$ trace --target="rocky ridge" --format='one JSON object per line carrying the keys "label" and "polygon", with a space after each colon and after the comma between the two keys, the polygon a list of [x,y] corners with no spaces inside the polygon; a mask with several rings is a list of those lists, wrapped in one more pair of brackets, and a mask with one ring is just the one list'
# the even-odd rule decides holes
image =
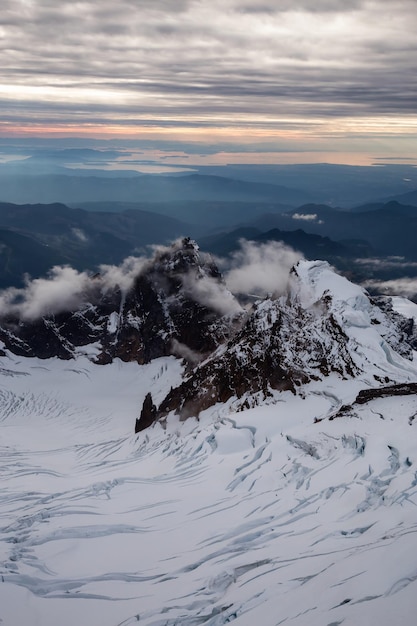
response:
{"label": "rocky ridge", "polygon": [[286,295],[275,298],[267,298],[256,303],[240,329],[203,362],[198,364],[179,386],[171,390],[159,406],[155,407],[150,396],[146,398],[140,417],[136,423],[136,433],[155,421],[163,419],[173,410],[182,419],[195,415],[215,404],[234,399],[234,410],[244,409],[263,401],[275,391],[302,392],[302,385],[328,377],[332,372],[343,378],[354,378],[364,373],[372,372],[375,385],[390,381],[385,375],[384,362],[393,360],[392,352],[407,360],[412,360],[415,335],[414,323],[391,311],[388,315],[370,299],[365,291],[334,273],[327,263],[301,261],[292,271]]}
{"label": "rocky ridge", "polygon": [[266,401],[282,390],[303,395],[305,385],[333,375],[343,379],[366,378],[366,385],[376,387],[400,382],[391,371],[390,364],[394,363],[397,371],[407,372],[407,362],[412,360],[417,338],[415,323],[394,312],[386,301],[372,300],[364,290],[335,273],[326,262],[300,261],[291,271],[285,293],[273,294],[244,309],[230,292],[212,258],[201,253],[193,240],[186,237],[170,246],[155,249],[154,256],[142,265],[127,288],[122,282],[109,291],[100,275],[91,278],[83,302],[74,310],[45,315],[36,319],[24,319],[10,312],[0,319],[0,339],[6,349],[21,356],[68,359],[84,353],[96,363],[106,364],[117,358],[142,364],[163,356],[174,355],[185,360],[182,383],[172,388],[157,407],[150,393],[146,397],[134,430],[140,431],[174,411],[184,420],[218,403],[233,403],[233,410],[240,410]]}
{"label": "rocky ridge", "polygon": [[[209,256],[200,254],[196,244],[187,238],[176,242],[169,248],[160,247],[139,272],[127,291],[118,286],[111,291],[104,289],[100,275],[93,277],[85,298],[86,302],[74,311],[65,311],[35,319],[23,320],[14,314],[3,315],[0,321],[0,338],[6,348],[17,354],[30,357],[70,359],[81,353],[85,353],[98,363],[105,364],[117,359],[147,363],[156,358],[173,354],[195,361],[210,353],[227,338],[233,325],[227,312],[232,311],[232,317],[239,317],[244,312],[225,286],[218,270]],[[222,295],[227,305],[223,310],[211,305],[208,297],[212,288]]]}

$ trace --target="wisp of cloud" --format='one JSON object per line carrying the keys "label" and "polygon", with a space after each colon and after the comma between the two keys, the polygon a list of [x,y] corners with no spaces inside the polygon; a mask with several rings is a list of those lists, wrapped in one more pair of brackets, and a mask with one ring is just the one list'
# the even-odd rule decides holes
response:
{"label": "wisp of cloud", "polygon": [[0,312],[5,315],[10,314],[18,316],[24,320],[33,320],[46,315],[57,314],[65,311],[78,309],[82,303],[85,303],[88,297],[91,285],[91,279],[86,272],[80,272],[70,267],[55,266],[50,270],[49,277],[30,280],[27,276],[25,288],[10,287],[0,294]]}
{"label": "wisp of cloud", "polygon": [[417,299],[417,278],[404,277],[385,281],[373,280],[369,280],[363,283],[363,287],[377,291],[379,293],[393,295],[391,294],[400,295],[413,300]]}
{"label": "wisp of cloud", "polygon": [[189,273],[183,277],[182,282],[186,291],[193,300],[212,309],[222,315],[234,315],[242,310],[241,306],[229,290],[220,282],[213,277],[207,276],[198,277]]}
{"label": "wisp of cloud", "polygon": [[290,269],[304,256],[281,242],[273,241],[262,244],[258,244],[245,240],[240,240],[241,249],[232,255],[231,268],[225,273],[226,284],[232,293],[251,294],[262,297],[269,293],[276,294],[283,293],[288,284]]}
{"label": "wisp of cloud", "polygon": [[80,272],[70,266],[54,266],[47,277],[30,279],[27,275],[24,288],[9,287],[0,293],[0,314],[16,316],[23,320],[34,320],[45,316],[58,314],[63,312],[79,310],[89,302],[94,301],[99,295],[118,288],[125,294],[131,287],[135,279],[146,265],[148,259],[141,257],[127,257],[120,266],[106,265],[100,265],[100,275],[92,276],[85,271]]}

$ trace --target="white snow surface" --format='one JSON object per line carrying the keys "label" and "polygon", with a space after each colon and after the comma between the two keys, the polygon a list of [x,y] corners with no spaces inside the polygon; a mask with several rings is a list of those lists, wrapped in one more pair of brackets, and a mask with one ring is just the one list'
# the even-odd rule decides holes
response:
{"label": "white snow surface", "polygon": [[417,395],[390,397],[355,406],[342,417],[331,419],[342,405],[352,403],[360,389],[376,385],[375,373],[394,382],[417,381],[416,359],[408,362],[387,346],[371,323],[369,305],[363,291],[333,274],[328,266],[305,262],[299,271],[311,305],[331,287],[334,311],[352,341],[357,362],[364,364],[360,378],[346,380],[335,374],[305,386],[296,397],[290,392],[274,393],[263,405],[239,412],[234,398],[182,423],[172,414],[163,428],[159,423],[136,436],[132,432],[146,393],[150,391],[156,405],[182,380],[182,362],[173,358],[158,359],[147,365],[117,361],[98,366],[81,354],[72,361],[25,359],[7,353],[0,362],[0,626],[126,626],[139,623],[149,626],[219,626],[234,621],[239,626],[376,626],[415,623],[417,604]]}
{"label": "white snow surface", "polygon": [[417,304],[404,297],[398,296],[391,296],[391,300],[393,305],[394,310],[406,317],[414,319],[414,321],[417,325]]}
{"label": "white snow surface", "polygon": [[307,386],[304,399],[288,392],[276,395],[271,404],[236,413],[221,405],[181,424],[171,415],[165,430],[159,425],[133,436],[134,419],[148,389],[157,401],[180,379],[181,367],[174,358],[159,359],[146,366],[118,362],[100,367],[81,356],[75,361],[23,359],[10,355],[1,359],[0,614],[1,626],[117,626],[140,623],[150,625],[198,624],[219,625],[234,621],[243,626],[259,623],[268,626],[384,625],[413,623],[417,608],[417,442],[417,401],[415,396],[380,399],[354,409],[353,415],[331,420],[325,418],[349,398],[354,398],[362,383],[334,378]]}

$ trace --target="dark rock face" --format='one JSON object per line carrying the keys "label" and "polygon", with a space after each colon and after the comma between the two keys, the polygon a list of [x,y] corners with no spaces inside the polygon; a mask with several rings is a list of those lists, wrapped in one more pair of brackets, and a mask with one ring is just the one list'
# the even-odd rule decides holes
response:
{"label": "dark rock face", "polygon": [[[0,319],[0,338],[8,349],[21,356],[36,356],[42,358],[56,357],[64,359],[72,358],[82,346],[97,343],[96,361],[103,364],[110,362],[115,358],[146,363],[155,358],[175,353],[175,345],[185,345],[188,351],[203,356],[209,354],[228,336],[230,322],[224,318],[223,313],[210,305],[209,298],[203,303],[199,302],[198,289],[194,291],[194,286],[209,280],[226,292],[220,273],[212,261],[199,253],[197,245],[189,239],[184,239],[168,249],[161,249],[136,277],[131,288],[125,293],[119,288],[103,293],[100,287],[100,277],[92,281],[93,287],[88,295],[89,303],[78,310],[51,315],[35,320],[26,321],[10,316]],[[228,291],[227,293],[237,312],[241,309]]]}
{"label": "dark rock face", "polygon": [[329,420],[333,420],[351,414],[354,410],[355,406],[366,404],[374,399],[413,395],[417,395],[417,383],[413,382],[406,383],[385,385],[377,388],[361,390],[352,404],[344,405],[338,409],[336,413],[329,417]]}
{"label": "dark rock face", "polygon": [[396,330],[395,337],[393,335],[385,337],[390,345],[405,358],[412,359],[412,350],[417,350],[417,328],[414,319],[405,317],[394,310],[391,298],[388,296],[373,296],[372,301],[386,316],[390,321]]}
{"label": "dark rock face", "polygon": [[417,395],[417,383],[404,383],[402,384],[391,385],[373,389],[369,389],[361,390],[357,396],[355,402],[357,404],[364,404],[374,399],[397,396],[410,395]]}
{"label": "dark rock face", "polygon": [[141,431],[149,427],[155,420],[157,416],[157,409],[153,402],[151,393],[147,393],[143,405],[140,417],[136,422],[135,431],[136,433]]}
{"label": "dark rock face", "polygon": [[[336,372],[343,377],[354,376],[358,371],[350,355],[347,337],[331,312],[329,296],[324,296],[314,307],[305,311],[297,299],[283,298],[259,302],[242,327],[227,343],[220,347],[204,362],[198,365],[181,385],[171,390],[153,415],[154,419],[161,419],[171,411],[176,411],[182,420],[197,414],[217,403],[224,403],[234,396],[241,400],[241,407],[246,408],[249,395],[259,394],[262,399],[270,395],[272,390],[295,392],[301,385]],[[136,424],[136,432],[142,429],[142,416]]]}

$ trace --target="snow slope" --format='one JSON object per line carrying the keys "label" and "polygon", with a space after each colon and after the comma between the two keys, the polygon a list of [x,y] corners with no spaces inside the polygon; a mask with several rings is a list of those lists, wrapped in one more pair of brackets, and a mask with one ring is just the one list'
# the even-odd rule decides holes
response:
{"label": "snow slope", "polygon": [[403,315],[409,318],[412,318],[417,325],[417,304],[404,297],[396,296],[391,296],[391,299],[394,310]]}
{"label": "snow slope", "polygon": [[[341,405],[352,402],[366,380],[344,380],[335,374],[306,386],[302,395],[282,392],[254,409],[233,413],[233,402],[217,405],[182,423],[170,414],[165,431],[159,423],[137,435],[132,435],[134,420],[149,389],[157,403],[181,380],[181,365],[173,358],[158,359],[147,365],[117,361],[101,367],[80,356],[74,361],[23,359],[9,354],[0,361],[0,625],[5,626],[123,626],[139,623],[150,626],[199,625],[217,626],[234,621],[238,625],[349,626],[413,624],[417,610],[417,396],[376,399],[331,420]],[[417,380],[417,364],[380,350],[378,355],[389,355],[379,368],[398,380]],[[356,319],[352,327],[356,337],[367,335]]]}

